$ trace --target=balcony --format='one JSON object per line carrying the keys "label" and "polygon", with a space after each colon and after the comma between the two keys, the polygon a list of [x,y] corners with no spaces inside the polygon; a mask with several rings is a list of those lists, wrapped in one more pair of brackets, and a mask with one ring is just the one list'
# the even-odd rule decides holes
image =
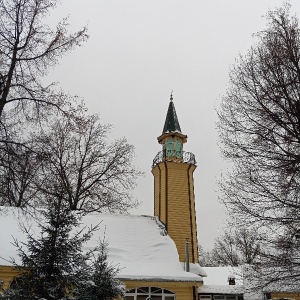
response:
{"label": "balcony", "polygon": [[167,154],[166,151],[160,151],[154,158],[152,166],[153,168],[158,164],[165,161],[170,162],[182,163],[186,163],[196,165],[195,155],[193,153],[189,152],[182,151],[181,153],[176,153],[176,151],[172,151],[172,153],[171,154],[169,150]]}

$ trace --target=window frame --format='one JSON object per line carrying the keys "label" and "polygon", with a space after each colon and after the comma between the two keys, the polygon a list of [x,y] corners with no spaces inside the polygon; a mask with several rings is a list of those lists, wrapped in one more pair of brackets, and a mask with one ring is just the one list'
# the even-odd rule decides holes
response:
{"label": "window frame", "polygon": [[[127,296],[133,297],[134,300],[137,300],[137,297],[140,296],[144,296],[152,298],[151,297],[151,296],[157,298],[157,297],[161,297],[161,300],[176,300],[176,293],[164,288],[151,286],[147,287],[143,286],[145,287],[139,287],[126,291],[125,298],[124,298],[125,300]],[[157,292],[157,291],[161,290],[161,292]],[[173,299],[171,298],[172,296],[173,298]]]}

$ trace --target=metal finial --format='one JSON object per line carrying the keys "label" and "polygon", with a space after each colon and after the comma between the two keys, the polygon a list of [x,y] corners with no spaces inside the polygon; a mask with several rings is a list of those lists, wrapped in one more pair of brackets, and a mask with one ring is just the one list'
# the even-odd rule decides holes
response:
{"label": "metal finial", "polygon": [[173,91],[172,89],[170,97],[170,101],[173,101]]}

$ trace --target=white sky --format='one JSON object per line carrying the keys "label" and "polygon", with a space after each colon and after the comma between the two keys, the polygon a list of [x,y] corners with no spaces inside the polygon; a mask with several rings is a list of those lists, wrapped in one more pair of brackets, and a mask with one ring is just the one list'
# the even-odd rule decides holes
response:
{"label": "white sky", "polygon": [[[61,0],[62,4],[51,14],[51,21],[58,21],[68,15],[72,31],[88,25],[90,38],[83,46],[66,55],[49,75],[51,80],[59,81],[64,90],[84,98],[91,113],[99,113],[103,123],[110,123],[115,126],[110,138],[115,138],[125,136],[136,148],[135,164],[146,174],[138,182],[134,195],[141,203],[138,209],[131,211],[135,214],[153,214],[153,180],[151,172],[152,160],[161,148],[156,139],[162,131],[169,102],[170,91],[174,90],[174,101],[182,132],[188,135],[188,141],[183,150],[193,152],[196,156],[198,167],[195,172],[195,192],[199,242],[206,248],[210,248],[224,225],[225,216],[224,209],[218,200],[217,181],[226,166],[220,155],[216,126],[217,117],[216,110],[227,87],[229,70],[239,53],[245,53],[254,41],[252,34],[264,29],[266,23],[263,17],[267,11],[281,5],[284,1],[274,0],[230,0],[226,1],[206,0],[117,0]],[[293,14],[300,11],[300,1],[291,1]]]}

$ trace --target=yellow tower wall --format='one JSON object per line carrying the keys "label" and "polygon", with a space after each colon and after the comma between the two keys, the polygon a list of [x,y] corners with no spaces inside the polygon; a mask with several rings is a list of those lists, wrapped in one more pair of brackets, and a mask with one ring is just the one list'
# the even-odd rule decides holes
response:
{"label": "yellow tower wall", "polygon": [[196,167],[192,164],[184,163],[180,163],[164,161],[158,164],[153,168],[152,172],[154,176],[154,214],[164,223],[169,234],[176,244],[180,261],[184,262],[186,257],[185,248],[186,239],[188,239],[190,247],[189,248],[190,262],[194,263],[198,263],[198,247],[196,221],[195,207],[194,188],[193,173]]}

